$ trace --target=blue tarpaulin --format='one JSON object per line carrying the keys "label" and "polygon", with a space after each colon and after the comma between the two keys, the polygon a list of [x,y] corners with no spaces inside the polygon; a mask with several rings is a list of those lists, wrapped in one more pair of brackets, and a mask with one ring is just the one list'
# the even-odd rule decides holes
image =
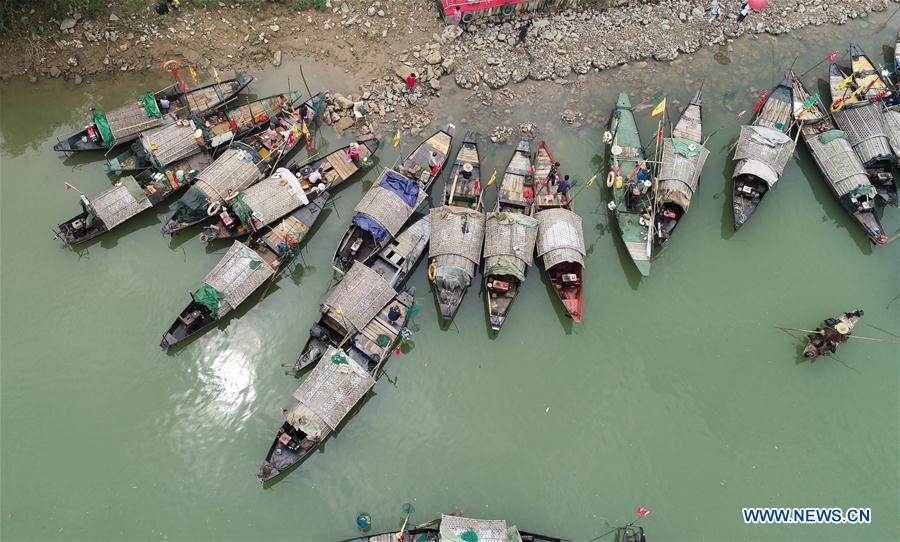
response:
{"label": "blue tarpaulin", "polygon": [[407,178],[400,174],[390,170],[389,169],[384,176],[380,184],[382,188],[390,190],[406,202],[409,207],[413,208],[417,206],[420,187],[418,182]]}
{"label": "blue tarpaulin", "polygon": [[371,233],[376,243],[380,243],[387,237],[388,232],[380,223],[370,216],[364,213],[356,213],[352,219],[352,223],[362,229]]}

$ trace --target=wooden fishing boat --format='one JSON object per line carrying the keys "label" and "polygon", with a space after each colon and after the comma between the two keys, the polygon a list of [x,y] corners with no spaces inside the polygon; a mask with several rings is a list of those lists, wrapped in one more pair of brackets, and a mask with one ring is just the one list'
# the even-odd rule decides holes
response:
{"label": "wooden fishing boat", "polygon": [[793,105],[794,117],[800,126],[800,133],[823,176],[828,186],[843,207],[874,243],[885,244],[888,239],[876,213],[875,191],[858,157],[851,147],[846,135],[843,131],[838,130],[818,96],[811,96],[796,74],[791,72],[793,91]]}
{"label": "wooden fishing boat", "polygon": [[284,420],[267,452],[258,474],[259,482],[265,483],[281,475],[308,455],[333,431],[374,385],[381,368],[393,351],[408,333],[405,326],[417,312],[414,287],[400,293],[396,290],[415,267],[425,249],[430,229],[429,220],[427,216],[410,227],[411,236],[397,235],[395,244],[383,250],[375,268],[356,261],[328,295],[324,304],[320,306],[322,318],[310,331],[310,338],[294,368],[298,371],[318,361],[293,394],[293,405],[283,414]]}
{"label": "wooden fishing boat", "polygon": [[442,206],[431,210],[431,241],[429,245],[429,275],[440,310],[441,317],[446,322],[453,318],[475,276],[477,266],[481,259],[485,228],[485,218],[482,205],[480,160],[475,132],[467,132],[445,184]]}
{"label": "wooden fishing boat", "polygon": [[858,96],[861,99],[879,99],[892,96],[892,92],[889,85],[882,77],[880,71],[875,64],[862,49],[857,43],[850,43],[850,52],[853,80],[855,86],[861,90]]}
{"label": "wooden fishing boat", "polygon": [[809,334],[806,346],[803,351],[804,357],[811,358],[830,353],[834,354],[839,344],[848,340],[860,318],[864,315],[864,311],[860,309],[853,312],[846,312],[839,316],[825,320],[822,325],[816,328],[816,333]]}
{"label": "wooden fishing boat", "polygon": [[536,242],[536,253],[542,260],[543,268],[557,296],[562,303],[568,315],[576,322],[581,322],[582,316],[584,255],[586,254],[581,217],[571,209],[567,192],[558,190],[562,174],[556,165],[556,179],[553,178],[551,167],[557,164],[547,144],[542,140],[537,143],[535,158],[534,201],[538,211],[535,217],[539,223]]}
{"label": "wooden fishing boat", "polygon": [[899,28],[897,33],[894,51],[894,73],[897,84],[900,84],[900,30]]}
{"label": "wooden fishing boat", "polygon": [[831,109],[832,116],[838,127],[846,133],[851,146],[863,165],[871,184],[876,188],[879,197],[889,204],[896,206],[898,198],[897,188],[892,171],[895,161],[886,129],[883,124],[882,103],[861,97],[864,87],[856,89],[852,82],[847,82],[849,78],[842,73],[838,66],[832,63],[829,69],[829,78],[832,102]]}
{"label": "wooden fishing boat", "polygon": [[[249,136],[240,142],[234,143],[207,168],[199,173],[195,182],[173,206],[174,210],[162,228],[162,233],[170,235],[201,223],[218,214],[231,198],[263,178],[279,161],[302,143],[308,137],[298,128],[301,122],[297,110],[285,108],[269,117],[270,127],[263,132]],[[304,103],[317,119],[325,98],[320,92]]]}
{"label": "wooden fishing boat", "polygon": [[388,244],[427,196],[427,191],[446,163],[456,128],[450,123],[446,128],[435,132],[408,155],[399,168],[385,170],[355,208],[351,224],[338,246],[333,258],[332,265],[337,275],[341,276],[357,261],[365,263]]}
{"label": "wooden fishing boat", "polygon": [[514,526],[508,526],[505,520],[484,520],[467,518],[456,515],[442,515],[441,517],[420,525],[409,525],[406,521],[400,531],[382,533],[374,535],[366,535],[343,541],[347,542],[438,542],[469,541],[492,542],[566,542],[566,540],[558,537],[542,535],[520,530]]}
{"label": "wooden fishing boat", "polygon": [[609,146],[608,153],[609,171],[607,175],[607,184],[611,191],[612,199],[607,206],[616,218],[622,240],[633,262],[642,276],[649,276],[651,264],[652,235],[650,231],[654,193],[650,170],[646,165],[645,159],[636,122],[628,95],[624,92],[619,95],[610,123],[608,135],[604,134],[604,138]]}
{"label": "wooden fishing boat", "polygon": [[678,224],[689,209],[692,198],[698,187],[702,169],[710,152],[702,143],[702,102],[701,91],[697,91],[683,112],[672,132],[671,137],[662,139],[662,157],[657,176],[658,180],[657,201],[654,216],[654,228],[656,242],[661,246],[666,245]]}
{"label": "wooden fishing boat", "polygon": [[[184,91],[180,81],[157,92],[147,92],[132,102],[109,112],[92,111],[89,123],[81,130],[56,143],[53,148],[64,153],[101,150],[105,151],[118,145],[132,141],[142,132],[156,127],[171,124],[179,117],[185,117],[192,113],[203,114],[220,107],[232,99],[250,84],[254,77],[237,73],[234,78],[220,82],[211,82],[192,90]],[[168,108],[161,107],[163,99],[170,103]]]}
{"label": "wooden fishing boat", "polygon": [[170,125],[141,133],[136,141],[125,151],[106,161],[107,172],[113,175],[149,169],[163,170],[167,165],[195,154],[207,154],[211,155],[234,140],[240,140],[268,125],[271,116],[280,114],[284,108],[294,109],[302,96],[298,90],[255,100],[246,104],[206,115],[193,114]]}
{"label": "wooden fishing boat", "polygon": [[81,244],[96,238],[188,188],[198,175],[198,171],[210,165],[208,155],[197,155],[175,163],[163,173],[146,170],[131,176],[124,177],[113,186],[90,198],[80,195],[82,212],[59,225],[55,233],[57,238],[70,245]]}
{"label": "wooden fishing boat", "polygon": [[[365,170],[373,163],[371,158],[379,144],[378,138],[372,137],[358,141],[360,160],[359,165],[348,158],[349,145],[338,149],[322,157],[311,160],[294,160],[282,168],[278,168],[272,175],[241,192],[229,201],[229,208],[220,212],[217,221],[212,225],[204,227],[200,239],[206,243],[220,239],[232,239],[242,237],[276,222],[282,217],[307,204],[309,195],[327,190],[332,193],[345,182]],[[314,184],[309,181],[309,175],[318,170],[323,178]]]}
{"label": "wooden fishing boat", "polygon": [[498,198],[494,211],[487,215],[485,230],[483,273],[487,293],[486,304],[492,330],[499,332],[509,314],[513,302],[524,284],[528,267],[532,265],[537,233],[538,222],[532,217],[534,200],[532,154],[530,140],[520,140],[506,168],[498,188]]}
{"label": "wooden fishing boat", "polygon": [[734,225],[736,229],[746,223],[754,213],[764,198],[775,186],[794,151],[796,143],[789,135],[793,124],[791,90],[791,80],[787,76],[766,97],[751,124],[742,126],[734,156],[736,164],[733,176],[733,209]]}
{"label": "wooden fishing boat", "polygon": [[245,301],[260,287],[275,280],[279,273],[299,252],[301,244],[321,214],[330,196],[329,192],[322,192],[317,197],[265,231],[261,231],[244,242],[235,241],[225,255],[203,280],[202,286],[191,295],[191,300],[163,335],[160,345],[163,349],[167,349],[206,330],[220,320]]}

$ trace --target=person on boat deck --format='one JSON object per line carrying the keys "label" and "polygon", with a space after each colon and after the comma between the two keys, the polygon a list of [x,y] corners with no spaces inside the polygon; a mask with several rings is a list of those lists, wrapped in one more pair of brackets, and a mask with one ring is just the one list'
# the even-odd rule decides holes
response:
{"label": "person on boat deck", "polygon": [[557,184],[556,183],[557,174],[560,163],[559,162],[554,162],[551,166],[548,172],[547,179],[547,183],[553,185]]}
{"label": "person on boat deck", "polygon": [[309,174],[308,178],[309,184],[314,185],[323,179],[322,170],[321,172],[321,167],[315,170]]}
{"label": "person on boat deck", "polygon": [[398,306],[395,304],[390,307],[388,314],[388,318],[389,322],[393,324],[397,322],[401,315],[401,312]]}
{"label": "person on boat deck", "polygon": [[557,188],[557,192],[562,195],[566,195],[571,187],[571,182],[569,178],[569,175],[565,175],[563,180],[559,181]]}
{"label": "person on boat deck", "polygon": [[305,121],[309,115],[310,111],[309,108],[306,103],[302,103],[299,109],[299,114],[301,122],[305,122]]}
{"label": "person on boat deck", "polygon": [[360,166],[361,157],[360,154],[360,145],[356,142],[352,142],[349,147],[348,152],[348,160],[358,166]]}
{"label": "person on boat deck", "polygon": [[626,189],[625,194],[625,199],[626,207],[629,211],[634,210],[637,206],[640,200],[641,192],[638,184],[630,183]]}
{"label": "person on boat deck", "polygon": [[436,151],[432,151],[430,156],[429,159],[429,165],[432,169],[433,168],[439,165],[438,154]]}
{"label": "person on boat deck", "polygon": [[274,142],[278,139],[279,135],[275,129],[274,123],[270,123],[270,124],[266,131],[261,135],[261,139],[265,141]]}
{"label": "person on boat deck", "polygon": [[638,165],[639,168],[636,174],[637,181],[644,181],[649,179],[650,177],[645,161],[641,161]]}

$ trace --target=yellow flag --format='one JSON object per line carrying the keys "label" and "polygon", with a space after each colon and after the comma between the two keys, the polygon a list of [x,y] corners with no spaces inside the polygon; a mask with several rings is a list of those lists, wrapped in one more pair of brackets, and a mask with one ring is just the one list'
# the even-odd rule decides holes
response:
{"label": "yellow flag", "polygon": [[193,66],[189,66],[189,71],[191,75],[192,79],[195,83],[198,82],[198,76]]}
{"label": "yellow flag", "polygon": [[303,134],[308,136],[309,135],[309,131],[305,121],[302,121],[301,128],[301,130]]}
{"label": "yellow flag", "polygon": [[496,167],[493,171],[491,176],[486,184],[486,186],[490,186],[491,185],[495,182],[497,174]]}
{"label": "yellow flag", "polygon": [[836,85],[835,86],[836,89],[842,89],[846,86],[851,83],[853,79],[852,75],[846,78]]}
{"label": "yellow flag", "polygon": [[213,72],[215,81],[219,84],[221,84],[221,80],[217,70],[214,66],[213,68]]}
{"label": "yellow flag", "polygon": [[593,176],[587,181],[586,186],[588,188],[589,188],[595,183],[597,176],[596,174]]}
{"label": "yellow flag", "polygon": [[338,318],[342,317],[342,311],[340,306],[338,305],[334,310],[336,316],[340,317]]}
{"label": "yellow flag", "polygon": [[663,98],[661,102],[653,109],[651,113],[651,117],[655,117],[661,114],[665,111],[666,103],[666,98]]}
{"label": "yellow flag", "polygon": [[295,136],[299,136],[300,134],[300,132],[296,123],[295,122],[292,126],[291,130],[292,132]]}
{"label": "yellow flag", "polygon": [[393,142],[393,146],[394,148],[398,148],[400,144],[400,131],[398,128],[394,136]]}

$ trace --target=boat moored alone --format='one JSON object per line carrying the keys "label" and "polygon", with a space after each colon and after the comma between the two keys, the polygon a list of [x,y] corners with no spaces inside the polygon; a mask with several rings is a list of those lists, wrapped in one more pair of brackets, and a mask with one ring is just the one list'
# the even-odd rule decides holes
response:
{"label": "boat moored alone", "polygon": [[295,160],[283,167],[278,168],[272,175],[256,183],[229,200],[228,207],[219,212],[217,221],[212,225],[204,227],[201,239],[205,243],[220,239],[232,239],[246,235],[270,225],[309,202],[309,197],[327,190],[331,193],[345,182],[368,168],[379,142],[375,137],[357,143],[360,157],[358,163],[348,159],[349,146],[337,149],[321,158],[301,161]]}
{"label": "boat moored alone", "polygon": [[662,140],[662,157],[657,176],[658,180],[657,198],[654,221],[655,241],[662,246],[668,243],[676,227],[689,209],[694,194],[697,190],[702,169],[710,152],[702,143],[702,102],[701,91],[697,91],[673,129],[671,136]]}
{"label": "boat moored alone", "polygon": [[445,322],[452,319],[475,276],[477,266],[481,259],[485,228],[485,220],[481,199],[480,160],[474,132],[467,133],[446,181],[442,206],[431,210],[431,241],[429,245],[429,278],[432,282],[442,318]]}
{"label": "boat moored alone", "polygon": [[[231,198],[263,178],[278,162],[283,156],[289,153],[305,139],[306,134],[300,130],[301,121],[298,113],[286,108],[278,114],[270,117],[270,127],[263,132],[249,136],[240,142],[233,143],[207,168],[199,173],[194,184],[173,206],[173,211],[162,229],[162,233],[170,235],[198,224],[218,214]],[[317,110],[316,104],[322,100],[322,95],[318,94],[304,103],[313,111]]]}
{"label": "boat moored alone", "polygon": [[895,161],[882,114],[882,103],[861,96],[866,87],[854,89],[853,78],[845,76],[833,62],[829,69],[829,79],[832,101],[831,114],[839,129],[846,133],[851,146],[865,169],[870,182],[876,188],[878,197],[896,207],[898,198],[897,188],[892,171]]}
{"label": "boat moored alone", "polygon": [[442,515],[441,517],[420,525],[408,525],[408,521],[404,523],[400,531],[361,536],[343,542],[470,542],[474,541],[483,542],[566,542],[565,539],[522,531],[515,526],[509,526],[505,520],[487,520],[467,518],[456,515]]}
{"label": "boat moored alone", "polygon": [[485,229],[483,273],[487,293],[486,300],[491,329],[498,333],[508,316],[513,302],[524,284],[528,267],[532,265],[537,232],[538,221],[532,217],[534,197],[533,186],[533,174],[531,142],[527,140],[520,140],[507,166],[498,188],[498,199],[494,211],[487,214]]}
{"label": "boat moored alone", "polygon": [[751,124],[742,126],[734,156],[736,164],[733,176],[733,207],[734,227],[738,228],[748,221],[768,193],[775,187],[794,151],[795,142],[790,136],[790,131],[793,124],[791,90],[791,79],[786,77],[767,96]]}
{"label": "boat moored alone", "polygon": [[160,344],[163,349],[167,349],[207,329],[240,305],[264,284],[274,279],[277,275],[299,252],[301,244],[320,215],[330,196],[328,192],[323,193],[268,231],[243,242],[235,241],[220,261],[204,278],[201,287],[191,294],[191,300],[164,334]]}
{"label": "boat moored alone", "polygon": [[859,309],[853,312],[846,312],[839,316],[827,319],[812,333],[808,335],[808,340],[803,352],[804,357],[811,358],[835,352],[838,345],[849,340],[855,326],[864,314],[863,310]]}
{"label": "boat moored alone", "polygon": [[875,201],[876,193],[857,155],[853,150],[845,132],[838,130],[818,96],[812,96],[797,76],[791,71],[793,91],[793,107],[794,117],[800,126],[800,134],[829,188],[845,210],[863,230],[872,241],[883,245],[888,239],[877,215]]}
{"label": "boat moored alone", "polygon": [[332,266],[337,274],[341,275],[353,266],[354,262],[366,262],[387,245],[400,230],[427,196],[427,191],[446,163],[452,143],[455,128],[452,124],[433,134],[410,153],[397,170],[387,168],[355,207],[350,226],[339,244],[332,261]]}
{"label": "boat moored alone", "polygon": [[254,77],[236,73],[234,78],[225,81],[209,83],[193,90],[184,91],[180,81],[157,92],[147,92],[134,101],[119,108],[107,112],[93,111],[89,122],[84,128],[53,145],[54,150],[67,153],[110,149],[117,145],[132,141],[142,132],[156,127],[174,123],[177,118],[192,113],[203,114],[223,105],[243,90],[252,81]]}
{"label": "boat moored alone", "polygon": [[616,219],[623,242],[634,264],[642,276],[648,276],[651,268],[652,235],[651,231],[654,191],[649,168],[647,167],[636,122],[628,95],[624,92],[619,95],[611,120],[608,135],[603,135],[609,146],[609,171],[607,177],[607,184],[611,190],[612,200],[608,206]]}

